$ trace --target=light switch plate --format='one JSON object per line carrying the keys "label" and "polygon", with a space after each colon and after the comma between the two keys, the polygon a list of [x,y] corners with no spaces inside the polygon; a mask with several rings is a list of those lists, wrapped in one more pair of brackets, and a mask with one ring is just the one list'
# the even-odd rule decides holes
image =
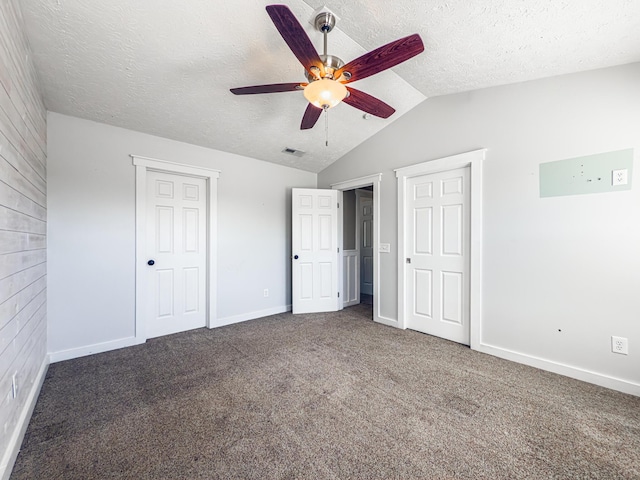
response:
{"label": "light switch plate", "polygon": [[379,252],[384,253],[390,253],[390,244],[388,243],[380,243],[379,246]]}

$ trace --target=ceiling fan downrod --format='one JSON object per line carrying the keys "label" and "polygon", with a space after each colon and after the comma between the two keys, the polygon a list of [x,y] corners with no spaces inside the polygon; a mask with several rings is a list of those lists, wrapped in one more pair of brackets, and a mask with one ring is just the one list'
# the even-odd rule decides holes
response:
{"label": "ceiling fan downrod", "polygon": [[330,12],[322,12],[316,16],[314,23],[315,28],[324,34],[324,55],[327,56],[327,36],[334,28],[336,23],[336,19],[334,15]]}
{"label": "ceiling fan downrod", "polygon": [[330,12],[322,12],[317,15],[314,22],[315,28],[323,34],[323,53],[320,57],[325,67],[325,72],[324,76],[319,78],[327,78],[333,80],[338,80],[334,77],[334,73],[344,65],[344,63],[340,58],[328,54],[328,35],[334,28],[336,24],[336,17]]}

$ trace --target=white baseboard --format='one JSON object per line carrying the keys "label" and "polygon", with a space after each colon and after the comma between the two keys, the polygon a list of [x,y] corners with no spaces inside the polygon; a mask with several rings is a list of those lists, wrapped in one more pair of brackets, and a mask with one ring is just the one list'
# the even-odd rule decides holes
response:
{"label": "white baseboard", "polygon": [[25,434],[45,378],[49,363],[48,357],[46,355],[36,377],[30,392],[18,420],[18,423],[9,442],[7,450],[0,466],[0,480],[8,480],[10,476],[17,457]]}
{"label": "white baseboard", "polygon": [[49,353],[49,361],[52,363],[67,360],[118,349],[144,343],[135,337],[128,337],[126,338],[70,349]]}
{"label": "white baseboard", "polygon": [[352,306],[357,305],[361,303],[359,299],[358,299],[348,302],[344,302],[342,306],[344,308],[346,308]]}
{"label": "white baseboard", "polygon": [[382,316],[378,316],[377,318],[374,318],[374,321],[381,324],[397,328],[399,328],[399,325],[397,320]]}
{"label": "white baseboard", "polygon": [[237,315],[219,318],[216,321],[210,328],[214,328],[233,324],[268,316],[287,312],[292,310],[292,305],[287,305],[285,306],[279,306],[263,310],[255,311]]}
{"label": "white baseboard", "polygon": [[[137,345],[146,341],[135,337],[128,337],[121,339],[105,342],[49,353],[49,361],[53,363],[85,356]],[[209,328],[215,328],[267,316],[291,311],[291,305],[286,305],[258,311],[250,312],[243,314],[216,319],[214,324]]]}
{"label": "white baseboard", "polygon": [[505,359],[562,375],[572,378],[640,397],[640,384],[579,368],[537,357],[483,343],[480,343],[479,347],[474,350]]}

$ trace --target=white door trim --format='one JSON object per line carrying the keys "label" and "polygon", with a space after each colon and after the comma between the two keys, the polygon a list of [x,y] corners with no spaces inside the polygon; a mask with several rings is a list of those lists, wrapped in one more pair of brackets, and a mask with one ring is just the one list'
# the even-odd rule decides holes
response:
{"label": "white door trim", "polygon": [[208,227],[207,236],[208,247],[207,256],[207,283],[208,287],[207,316],[207,327],[212,328],[216,326],[217,312],[217,277],[216,272],[217,250],[217,182],[220,174],[219,170],[189,165],[131,154],[136,171],[136,227],[135,280],[136,296],[135,319],[135,337],[137,343],[143,343],[147,340],[145,320],[145,313],[147,302],[146,289],[144,285],[148,256],[146,250],[146,219],[147,171],[151,169],[168,173],[194,176],[204,178],[207,182],[207,223]]}
{"label": "white door trim", "polygon": [[[379,250],[380,236],[380,200],[382,173],[371,175],[341,182],[335,183],[330,185],[332,189],[342,191],[355,189],[372,185],[373,189],[374,230],[373,235],[374,265],[374,278],[373,293],[374,297],[373,316],[374,321],[387,325],[394,326],[398,326],[397,320],[381,316],[380,311],[381,299],[379,294],[380,290],[380,254]],[[339,240],[340,248],[342,251],[342,236],[340,235]],[[342,221],[341,214],[342,210],[340,210],[339,217],[339,222]],[[343,273],[341,270],[339,273],[341,280],[343,277]],[[342,292],[342,286],[340,283],[340,291]]]}
{"label": "white door trim", "polygon": [[481,149],[473,151],[429,161],[395,170],[398,183],[398,318],[398,328],[407,329],[405,306],[406,302],[406,292],[405,279],[406,271],[405,260],[407,256],[405,240],[405,201],[406,183],[408,178],[466,167],[470,167],[470,187],[471,191],[470,210],[470,314],[470,345],[472,349],[479,349],[481,340],[481,292],[482,264],[481,260],[482,250],[482,166],[487,149]]}

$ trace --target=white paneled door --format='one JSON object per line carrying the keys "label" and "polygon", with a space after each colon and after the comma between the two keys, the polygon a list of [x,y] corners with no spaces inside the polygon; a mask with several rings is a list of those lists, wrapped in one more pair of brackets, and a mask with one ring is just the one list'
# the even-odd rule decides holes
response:
{"label": "white paneled door", "polygon": [[338,228],[337,190],[301,189],[292,189],[292,309],[294,314],[299,313],[334,311],[338,310]]}
{"label": "white paneled door", "polygon": [[150,338],[206,326],[207,214],[206,179],[152,171],[147,172],[147,227],[146,231],[148,260],[147,264],[148,282],[147,337]]}
{"label": "white paneled door", "polygon": [[405,194],[406,215],[405,219],[406,259],[406,299],[407,327],[416,330],[468,345],[470,340],[469,315],[469,284],[470,208],[469,167],[460,169],[408,178]]}

